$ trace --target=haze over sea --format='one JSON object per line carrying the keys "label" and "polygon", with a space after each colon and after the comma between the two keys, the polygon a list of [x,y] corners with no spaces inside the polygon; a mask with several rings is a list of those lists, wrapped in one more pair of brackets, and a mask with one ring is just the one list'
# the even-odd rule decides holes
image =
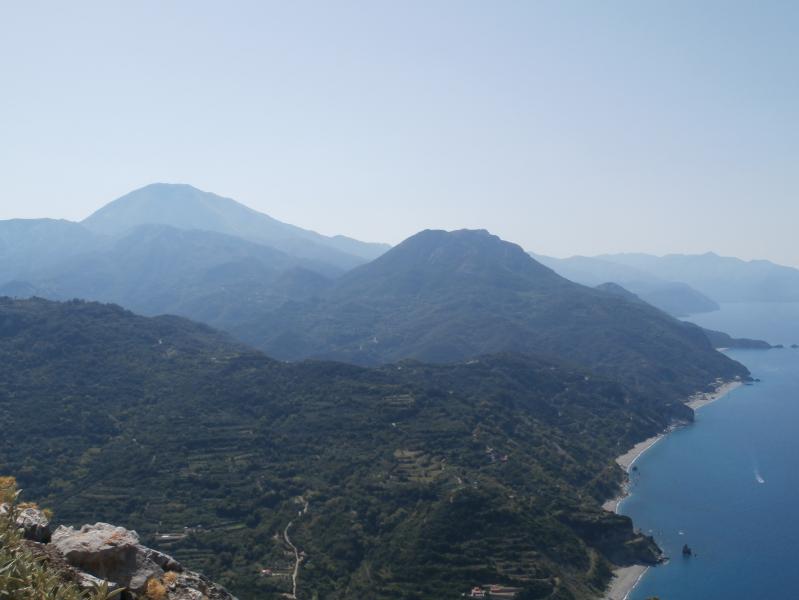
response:
{"label": "haze over sea", "polygon": [[[764,351],[734,350],[729,355],[746,365],[761,382],[740,388],[698,411],[695,425],[678,430],[653,447],[636,462],[639,471],[633,474],[632,495],[622,503],[621,512],[632,517],[637,527],[654,535],[671,560],[665,565],[649,570],[629,600],[643,600],[655,595],[664,600],[688,600],[786,598],[799,587],[799,574],[794,565],[799,526],[795,508],[799,505],[799,469],[795,468],[799,449],[799,350],[787,347],[799,342],[799,303],[738,303],[723,305],[721,311],[692,317],[688,320],[741,337],[752,337],[786,345],[785,349]],[[697,555],[688,559],[681,557],[681,548],[687,542]]]}

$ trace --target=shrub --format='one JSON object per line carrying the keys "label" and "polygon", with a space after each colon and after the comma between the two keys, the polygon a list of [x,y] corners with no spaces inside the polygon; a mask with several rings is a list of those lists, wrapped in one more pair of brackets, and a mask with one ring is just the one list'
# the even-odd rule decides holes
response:
{"label": "shrub", "polygon": [[0,598],[12,598],[16,600],[107,600],[118,595],[121,591],[110,592],[106,583],[89,591],[82,591],[76,585],[66,582],[60,573],[41,558],[35,557],[26,546],[14,521],[14,515],[19,508],[16,504],[17,491],[15,478],[11,477],[0,477],[0,500],[11,505],[10,510],[0,516]]}

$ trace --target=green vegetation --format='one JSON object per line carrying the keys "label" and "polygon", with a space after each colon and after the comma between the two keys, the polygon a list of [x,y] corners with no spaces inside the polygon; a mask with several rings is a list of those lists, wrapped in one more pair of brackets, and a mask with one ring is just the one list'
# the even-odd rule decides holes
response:
{"label": "green vegetation", "polygon": [[492,353],[512,352],[555,357],[620,380],[646,393],[656,392],[677,412],[681,400],[716,379],[748,375],[745,367],[715,351],[703,333],[645,303],[569,282],[534,260],[519,247],[483,231],[466,230],[453,232],[425,231],[415,235],[372,262],[346,273],[332,288],[312,299],[288,303],[278,310],[252,313],[239,322],[226,322],[225,328],[271,356],[292,360],[313,357],[373,365],[413,358],[427,362],[452,362]]}
{"label": "green vegetation", "polygon": [[717,348],[734,348],[757,349],[764,350],[773,348],[767,341],[745,338],[735,338],[723,332],[702,328],[702,330],[708,338],[713,346]]}
{"label": "green vegetation", "polygon": [[[423,231],[371,262],[334,279],[342,271],[318,259],[301,258],[230,234],[243,234],[239,229],[214,231],[182,230],[162,225],[144,225],[131,229],[143,215],[136,213],[118,238],[93,237],[81,244],[80,226],[57,222],[11,222],[0,225],[0,238],[8,241],[0,255],[0,293],[24,296],[34,293],[54,299],[82,298],[117,303],[142,314],[179,314],[220,328],[273,357],[289,360],[311,358],[340,360],[366,366],[391,363],[410,358],[430,362],[455,362],[486,354],[509,352],[555,357],[627,383],[646,393],[658,393],[672,412],[681,410],[680,400],[720,377],[747,376],[746,369],[716,351],[701,332],[642,302],[569,282],[532,259],[520,248],[482,231]],[[147,206],[164,189],[142,189]],[[201,192],[179,186],[174,191],[207,199]],[[197,227],[220,229],[205,219]],[[53,250],[40,240],[53,238]]]}
{"label": "green vegetation", "polygon": [[[64,572],[51,564],[43,553],[36,553],[36,545],[25,543],[13,521],[13,508],[9,508],[8,512],[0,513],[0,597],[15,600],[107,600],[119,594],[109,592],[108,586],[100,586],[93,590],[81,590],[77,584],[68,580]],[[16,481],[10,477],[0,477],[0,503],[13,507],[17,499]]]}
{"label": "green vegetation", "polygon": [[205,327],[174,317],[143,318],[113,306],[79,302],[16,301],[0,300],[0,429],[0,470],[17,474],[27,493],[53,507],[61,520],[74,524],[101,520],[137,529],[146,543],[173,554],[190,568],[202,571],[244,598],[276,598],[290,589],[295,556],[285,537],[306,555],[299,568],[298,598],[456,598],[477,583],[505,583],[525,588],[525,598],[594,598],[609,580],[611,565],[656,560],[653,541],[635,533],[629,519],[600,510],[601,501],[615,492],[623,475],[612,459],[634,443],[662,429],[673,416],[658,397],[556,362],[506,355],[490,356],[460,364],[433,366],[410,362],[374,369],[325,362],[281,363],[242,347]]}

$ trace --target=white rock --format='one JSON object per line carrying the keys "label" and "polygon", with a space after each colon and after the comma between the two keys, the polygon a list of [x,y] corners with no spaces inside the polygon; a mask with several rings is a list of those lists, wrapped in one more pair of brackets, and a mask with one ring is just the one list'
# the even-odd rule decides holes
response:
{"label": "white rock", "polygon": [[96,577],[118,584],[135,592],[142,592],[145,588],[149,578],[163,576],[164,570],[148,556],[147,549],[139,545],[139,538],[136,532],[104,523],[97,523],[93,525],[85,525],[79,530],[69,527],[60,526],[52,535],[52,544],[65,558],[71,565]]}
{"label": "white rock", "polygon": [[45,543],[49,541],[51,536],[49,521],[43,512],[36,508],[24,508],[17,513],[15,520],[16,525],[23,530],[23,535],[26,539],[38,542]]}

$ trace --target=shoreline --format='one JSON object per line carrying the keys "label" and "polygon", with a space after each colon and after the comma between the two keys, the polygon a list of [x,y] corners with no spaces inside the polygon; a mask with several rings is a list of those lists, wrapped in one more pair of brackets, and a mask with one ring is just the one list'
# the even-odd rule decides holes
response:
{"label": "shoreline", "polygon": [[[635,462],[646,452],[680,425],[676,424],[669,427],[664,431],[637,444],[625,453],[616,458],[615,462],[624,470],[628,477],[626,481],[622,486],[621,493],[603,503],[602,508],[610,512],[618,513],[622,501],[630,495],[630,487],[629,474]],[[613,570],[613,578],[602,600],[627,600],[630,594],[650,567],[645,565],[631,565]],[[709,393],[699,392],[688,398],[685,404],[695,411],[722,398],[744,384],[739,379],[725,382],[720,382],[714,391]]]}
{"label": "shoreline", "polygon": [[686,404],[695,411],[722,398],[735,389],[739,388],[743,385],[743,381],[737,380],[723,382],[713,393],[698,393],[691,397]]}
{"label": "shoreline", "polygon": [[[669,427],[666,431],[649,438],[637,444],[624,454],[616,458],[615,462],[629,475],[634,464],[644,453],[650,449],[672,431],[674,427]],[[608,512],[618,513],[621,502],[630,494],[630,483],[629,478],[622,486],[620,494],[606,501],[601,507]]]}
{"label": "shoreline", "polygon": [[642,565],[632,565],[627,567],[623,567],[614,570],[614,576],[609,589],[602,600],[627,600],[630,594],[643,577],[650,567]]}

